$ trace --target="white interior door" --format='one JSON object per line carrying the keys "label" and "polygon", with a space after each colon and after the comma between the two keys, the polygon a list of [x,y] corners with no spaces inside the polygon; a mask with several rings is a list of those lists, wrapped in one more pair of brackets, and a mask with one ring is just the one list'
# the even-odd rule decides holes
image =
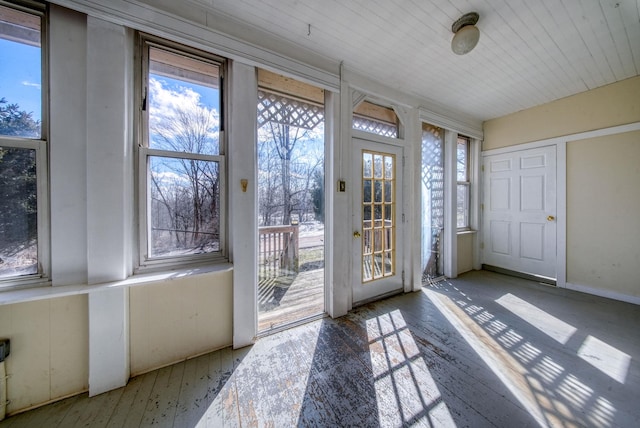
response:
{"label": "white interior door", "polygon": [[483,248],[483,263],[489,265],[524,273],[550,278],[556,278],[556,149],[554,145],[540,148],[487,156],[484,159]]}
{"label": "white interior door", "polygon": [[354,206],[353,225],[353,299],[354,305],[402,290],[402,268],[403,264],[402,239],[402,147],[358,139],[354,139],[353,202]]}

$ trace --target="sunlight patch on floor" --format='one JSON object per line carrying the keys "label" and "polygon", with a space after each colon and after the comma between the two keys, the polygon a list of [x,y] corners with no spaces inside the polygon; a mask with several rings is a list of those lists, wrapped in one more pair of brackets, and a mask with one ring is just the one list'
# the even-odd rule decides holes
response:
{"label": "sunlight patch on floor", "polygon": [[[586,424],[601,427],[611,427],[616,413],[616,407],[604,397],[595,395],[595,391],[550,356],[546,355],[523,336],[482,307],[468,302],[466,298],[453,299],[428,289],[422,289],[438,309],[541,426],[569,426]],[[502,306],[515,313],[522,312],[522,318],[557,341],[568,340],[576,329],[563,321],[549,315],[532,305],[523,305],[524,301],[508,294],[499,299]],[[582,359],[592,358],[591,365],[600,364],[599,370],[608,370],[611,377],[626,375],[631,357],[589,335],[579,353]],[[524,308],[530,308],[538,319],[524,312]]]}
{"label": "sunlight patch on floor", "polygon": [[496,300],[496,302],[555,340],[562,344],[566,344],[569,339],[578,329],[559,319],[530,303],[512,294],[508,293]]}
{"label": "sunlight patch on floor", "polygon": [[578,356],[588,363],[618,382],[624,385],[631,360],[629,355],[606,343],[590,335],[589,335],[578,350]]}
{"label": "sunlight patch on floor", "polygon": [[379,419],[390,423],[394,426],[401,426],[417,424],[424,424],[435,427],[456,427],[455,423],[418,347],[399,310],[396,310],[367,320],[366,323],[371,364],[374,376],[374,383],[379,412],[385,412],[379,415]]}
{"label": "sunlight patch on floor", "polygon": [[[517,399],[528,413],[542,426],[547,426],[545,417],[528,382],[526,369],[472,319],[449,298],[423,287],[423,292],[431,299],[442,314],[460,334]],[[475,309],[471,312],[477,313],[484,322],[490,322],[494,315]]]}

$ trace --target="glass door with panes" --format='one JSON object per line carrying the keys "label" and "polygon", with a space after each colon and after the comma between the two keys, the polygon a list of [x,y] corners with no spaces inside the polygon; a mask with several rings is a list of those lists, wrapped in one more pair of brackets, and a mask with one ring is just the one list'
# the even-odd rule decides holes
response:
{"label": "glass door with panes", "polygon": [[402,148],[398,146],[358,139],[354,139],[353,200],[353,264],[353,301],[355,305],[401,291],[403,287],[402,220]]}

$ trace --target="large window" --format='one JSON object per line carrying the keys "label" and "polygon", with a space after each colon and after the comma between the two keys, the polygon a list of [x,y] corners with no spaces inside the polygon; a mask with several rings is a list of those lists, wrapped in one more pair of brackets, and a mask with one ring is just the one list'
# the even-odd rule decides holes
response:
{"label": "large window", "polygon": [[140,265],[187,263],[224,256],[225,219],[224,194],[225,169],[221,85],[224,64],[221,59],[193,50],[163,43],[154,39],[141,38],[142,53],[141,120],[142,125],[139,148],[141,213],[140,226]]}
{"label": "large window", "polygon": [[36,5],[36,9],[0,2],[0,231],[0,286],[14,285],[22,281],[38,280],[47,275],[47,223],[46,190],[47,186],[45,129],[43,125],[44,110],[42,28],[44,9]]}
{"label": "large window", "polygon": [[470,226],[469,214],[470,210],[470,178],[469,164],[470,138],[462,136],[458,136],[457,145],[457,225],[458,229],[468,229]]}

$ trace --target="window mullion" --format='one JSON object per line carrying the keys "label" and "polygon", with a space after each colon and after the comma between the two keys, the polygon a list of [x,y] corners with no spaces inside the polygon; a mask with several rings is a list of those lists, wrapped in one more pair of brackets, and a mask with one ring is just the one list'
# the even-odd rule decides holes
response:
{"label": "window mullion", "polygon": [[157,149],[147,148],[143,148],[148,156],[153,156],[174,158],[199,160],[208,161],[221,162],[225,157],[221,155],[213,155],[203,154],[184,152],[180,152]]}

